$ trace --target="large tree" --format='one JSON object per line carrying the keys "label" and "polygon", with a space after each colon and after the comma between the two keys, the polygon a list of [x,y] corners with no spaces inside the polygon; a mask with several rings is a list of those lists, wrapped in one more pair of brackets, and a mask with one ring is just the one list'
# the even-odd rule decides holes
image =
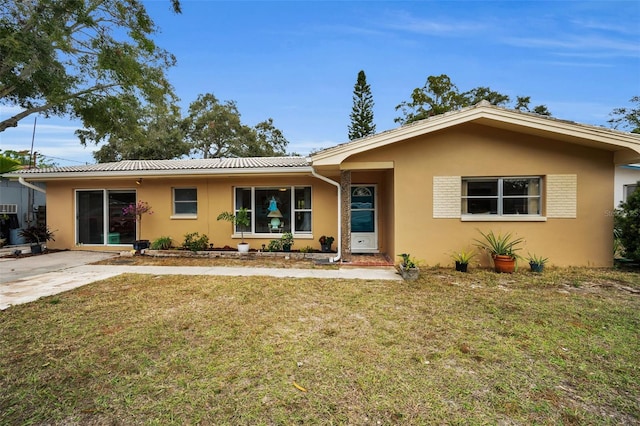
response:
{"label": "large tree", "polygon": [[[111,135],[125,134],[137,126],[136,115],[144,105],[171,103],[172,88],[165,76],[165,70],[174,64],[176,58],[155,44],[152,37],[158,31],[139,0],[0,0],[0,104],[16,110],[15,114],[0,121],[0,131],[16,126],[19,121],[32,114],[67,116],[80,119],[84,127],[92,131],[79,135],[83,143],[100,141]],[[179,0],[170,0],[175,11],[179,12]]]}
{"label": "large tree", "polygon": [[374,134],[376,126],[373,121],[373,110],[374,102],[370,86],[367,82],[365,73],[362,69],[358,74],[352,97],[353,101],[352,111],[350,115],[351,124],[348,127],[348,135],[350,141]]}
{"label": "large tree", "polygon": [[633,133],[640,133],[640,96],[635,96],[630,99],[630,102],[635,103],[636,107],[625,108],[623,107],[614,109],[611,114],[612,118],[607,122],[615,129],[619,129],[629,131]]}
{"label": "large tree", "polygon": [[[396,106],[396,110],[400,110],[403,115],[394,119],[395,123],[406,124],[440,114],[461,109],[478,103],[484,99],[494,105],[507,105],[510,100],[509,96],[499,93],[487,87],[481,86],[462,93],[446,74],[437,76],[429,76],[424,86],[414,89],[410,101],[404,101]],[[518,97],[518,103],[515,108],[524,111],[529,111],[530,97]],[[551,115],[544,105],[535,106],[532,112],[547,115]]]}
{"label": "large tree", "polygon": [[250,127],[242,123],[240,113],[234,100],[221,102],[211,93],[199,95],[197,99],[189,105],[189,115],[184,121],[187,141],[191,144],[192,152],[205,158],[264,156],[284,155],[288,142],[280,130],[274,127],[272,119],[267,119],[254,127]]}
{"label": "large tree", "polygon": [[124,160],[153,159],[173,159],[187,155],[190,151],[190,145],[185,139],[180,112],[178,106],[162,107],[150,105],[143,109],[138,119],[139,125],[126,135],[117,136],[113,135],[108,138],[108,142],[92,154],[97,162],[110,162]]}

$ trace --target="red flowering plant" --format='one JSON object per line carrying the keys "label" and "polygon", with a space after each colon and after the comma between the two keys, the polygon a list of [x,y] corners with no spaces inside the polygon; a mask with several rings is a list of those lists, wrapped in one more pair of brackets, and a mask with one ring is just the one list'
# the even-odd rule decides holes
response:
{"label": "red flowering plant", "polygon": [[145,213],[150,215],[154,213],[151,208],[147,202],[143,201],[138,201],[134,204],[131,204],[122,210],[124,216],[134,216],[136,221],[137,231],[137,235],[141,237],[141,225],[142,217]]}

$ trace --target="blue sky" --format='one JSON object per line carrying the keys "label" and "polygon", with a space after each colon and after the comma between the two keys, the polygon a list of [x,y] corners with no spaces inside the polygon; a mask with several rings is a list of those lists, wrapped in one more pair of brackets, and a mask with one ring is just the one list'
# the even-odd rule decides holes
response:
{"label": "blue sky", "polygon": [[[408,99],[414,88],[423,86],[428,76],[447,74],[462,92],[483,85],[510,96],[531,96],[532,105],[545,104],[555,117],[588,124],[605,125],[613,108],[631,106],[629,99],[640,94],[640,1],[522,1],[483,2],[443,1],[434,2],[340,1],[286,1],[236,2],[182,0],[183,14],[172,14],[169,0],[144,1],[149,13],[161,30],[156,43],[176,55],[178,64],[167,73],[180,99],[184,114],[199,94],[212,93],[220,100],[236,100],[244,124],[253,125],[271,116],[290,142],[289,150],[300,154],[346,141],[354,86],[359,69],[365,71],[375,100],[374,119],[378,132],[394,128],[395,106]],[[67,120],[38,118],[34,149],[52,158],[61,166],[93,161],[91,154],[95,147],[83,148],[73,134],[78,124]],[[34,119],[30,116],[13,129],[0,133],[1,149],[30,149]],[[10,110],[0,106],[0,116]]]}

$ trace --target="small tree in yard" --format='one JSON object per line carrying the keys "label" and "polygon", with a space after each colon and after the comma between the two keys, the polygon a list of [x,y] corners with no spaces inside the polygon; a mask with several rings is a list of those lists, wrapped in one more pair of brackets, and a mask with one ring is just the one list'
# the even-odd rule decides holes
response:
{"label": "small tree in yard", "polygon": [[622,203],[616,213],[615,220],[615,227],[618,233],[620,242],[623,247],[623,252],[625,257],[636,261],[640,261],[640,190],[635,190],[628,198],[626,202]]}
{"label": "small tree in yard", "polygon": [[361,70],[358,74],[357,81],[354,88],[353,97],[353,104],[352,111],[350,115],[351,123],[348,127],[348,132],[349,140],[353,140],[374,134],[376,127],[373,121],[373,107],[374,103],[370,86],[367,82],[365,72]]}

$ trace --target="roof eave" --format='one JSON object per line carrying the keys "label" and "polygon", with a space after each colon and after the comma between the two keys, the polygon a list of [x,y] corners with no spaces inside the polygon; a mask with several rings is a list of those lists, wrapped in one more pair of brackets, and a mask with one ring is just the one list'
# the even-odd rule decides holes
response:
{"label": "roof eave", "polygon": [[301,167],[276,167],[241,169],[232,169],[228,168],[220,169],[165,170],[137,170],[115,171],[74,172],[12,173],[4,174],[3,177],[14,179],[22,178],[33,181],[84,179],[89,178],[100,179],[133,177],[137,178],[144,177],[175,177],[186,176],[190,177],[205,176],[223,176],[256,175],[256,174],[277,175],[308,174],[312,172],[311,166],[303,166]]}
{"label": "roof eave", "polygon": [[326,150],[311,156],[313,166],[323,166],[338,165],[350,156],[397,142],[448,128],[455,125],[473,122],[478,122],[489,125],[494,124],[501,124],[505,126],[513,126],[551,135],[560,135],[569,142],[580,144],[585,141],[595,142],[608,149],[617,152],[624,151],[624,154],[617,154],[621,161],[626,161],[640,155],[640,138],[635,135],[595,126],[585,125],[533,114],[510,110],[486,104],[472,107],[467,109],[439,115],[395,129]]}

